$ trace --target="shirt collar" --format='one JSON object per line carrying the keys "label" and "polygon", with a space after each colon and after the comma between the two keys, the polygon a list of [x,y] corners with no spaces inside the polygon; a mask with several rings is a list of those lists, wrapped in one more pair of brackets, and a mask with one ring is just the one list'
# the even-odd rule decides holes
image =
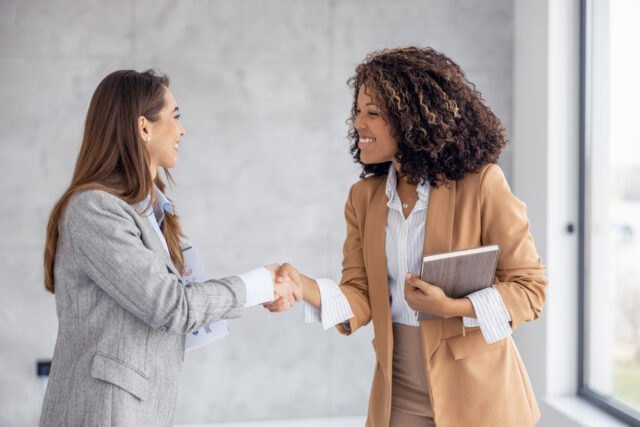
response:
{"label": "shirt collar", "polygon": [[[388,206],[394,200],[397,196],[399,202],[399,198],[397,195],[397,173],[392,163],[389,168],[388,176],[387,178],[385,192],[389,200]],[[429,184],[424,180],[418,184],[416,191],[417,191],[419,200],[426,200],[428,196],[429,192]]]}
{"label": "shirt collar", "polygon": [[154,192],[156,200],[156,206],[152,209],[148,209],[151,198],[149,194],[143,201],[138,204],[138,209],[141,214],[143,213],[147,216],[149,216],[153,213],[159,225],[164,219],[164,211],[172,215],[173,215],[173,208],[171,203],[163,193],[154,185]]}

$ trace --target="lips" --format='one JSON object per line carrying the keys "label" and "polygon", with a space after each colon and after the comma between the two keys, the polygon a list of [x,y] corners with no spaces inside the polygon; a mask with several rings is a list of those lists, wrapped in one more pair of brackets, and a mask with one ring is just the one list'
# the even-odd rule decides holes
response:
{"label": "lips", "polygon": [[375,138],[371,137],[360,136],[359,139],[358,144],[358,148],[362,150],[363,149],[365,149],[375,142],[376,140]]}

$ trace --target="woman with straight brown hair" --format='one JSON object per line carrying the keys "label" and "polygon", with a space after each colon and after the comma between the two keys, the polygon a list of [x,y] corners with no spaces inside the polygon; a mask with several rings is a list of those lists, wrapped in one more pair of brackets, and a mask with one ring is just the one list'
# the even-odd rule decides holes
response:
{"label": "woman with straight brown hair", "polygon": [[51,370],[40,421],[40,426],[172,426],[185,344],[185,335],[216,320],[238,317],[243,308],[273,300],[275,291],[283,305],[291,305],[300,296],[292,283],[273,285],[276,264],[255,269],[241,275],[195,283],[183,281],[184,260],[181,248],[182,231],[173,205],[163,194],[165,186],[157,171],[161,167],[170,180],[168,169],[177,165],[180,139],[184,134],[175,100],[168,86],[168,77],[150,71],[140,72],[125,70],[111,73],[99,84],[92,98],[86,120],[83,140],[70,186],[53,208],[48,224],[44,256],[45,288],[55,294],[59,326]]}

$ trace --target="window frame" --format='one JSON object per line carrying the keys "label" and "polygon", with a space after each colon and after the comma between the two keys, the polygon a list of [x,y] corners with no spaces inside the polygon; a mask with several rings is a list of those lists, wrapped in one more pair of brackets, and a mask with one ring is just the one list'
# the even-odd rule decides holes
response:
{"label": "window frame", "polygon": [[587,305],[586,294],[587,277],[585,257],[588,252],[589,237],[586,229],[589,214],[586,204],[589,199],[588,176],[590,169],[589,156],[592,143],[590,132],[592,121],[589,111],[590,107],[592,83],[592,76],[590,72],[592,49],[591,43],[592,27],[592,9],[591,2],[599,0],[580,0],[580,79],[579,102],[580,107],[579,122],[579,195],[578,242],[579,246],[578,257],[578,278],[579,282],[578,293],[579,302],[578,311],[578,395],[615,417],[633,426],[640,426],[640,413],[609,396],[600,393],[589,388],[585,381],[587,367],[585,349],[586,342],[585,311]]}

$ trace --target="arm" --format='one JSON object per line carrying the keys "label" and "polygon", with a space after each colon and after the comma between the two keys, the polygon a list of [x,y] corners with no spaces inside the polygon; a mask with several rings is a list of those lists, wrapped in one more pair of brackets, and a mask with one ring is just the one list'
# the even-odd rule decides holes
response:
{"label": "arm", "polygon": [[[304,321],[307,323],[322,323],[325,330],[330,328],[340,323],[346,323],[353,315],[349,303],[337,284],[333,281],[329,279],[321,279],[315,280],[301,274],[290,264],[284,263],[277,272],[276,283],[285,283],[289,281],[296,283],[302,294],[302,298],[305,300],[304,307]],[[263,305],[272,312],[280,312],[288,309],[288,304],[284,304],[279,301]]]}
{"label": "arm", "polygon": [[[315,280],[299,273],[289,264],[283,264],[275,281],[282,281],[287,277],[293,280],[302,289],[304,301],[309,305],[305,307],[305,318],[321,321],[325,327],[336,326],[341,333],[349,335],[361,326],[366,325],[371,319],[368,291],[368,284],[362,251],[359,226],[353,203],[353,188],[352,186],[345,208],[345,217],[347,225],[347,234],[343,250],[344,251],[342,278],[339,290],[334,282],[328,279],[321,279]],[[285,308],[276,303],[264,305],[271,311],[281,311]]]}
{"label": "arm", "polygon": [[349,335],[371,321],[371,310],[369,297],[367,273],[365,267],[361,235],[362,233],[354,205],[354,190],[356,184],[351,187],[345,207],[346,235],[343,251],[342,276],[340,288],[347,299],[354,316],[349,319],[349,328],[342,324],[335,325],[339,332]]}
{"label": "arm", "polygon": [[68,206],[64,222],[64,230],[69,234],[76,266],[97,286],[121,306],[152,327],[177,334],[184,334],[195,330],[217,319],[238,317],[246,298],[245,287],[241,279],[234,276],[221,279],[183,285],[175,275],[168,271],[167,265],[160,257],[142,243],[141,234],[126,204],[116,197],[101,191],[87,191],[76,196]]}
{"label": "arm", "polygon": [[529,221],[526,214],[526,206],[512,194],[501,169],[497,166],[493,165],[486,170],[481,186],[480,204],[482,225],[482,244],[498,244],[501,249],[496,274],[499,281],[493,287],[499,292],[511,318],[511,328],[514,329],[523,322],[537,319],[545,302],[547,280],[544,275],[545,269],[536,251],[533,239],[529,231]]}
{"label": "arm", "polygon": [[443,317],[453,317],[462,316],[466,327],[479,326],[488,343],[498,341],[509,335],[516,326],[524,321],[536,319],[544,303],[545,291],[547,282],[544,276],[544,269],[536,252],[529,229],[525,206],[511,193],[500,167],[490,165],[482,178],[480,189],[480,207],[482,226],[482,244],[498,243],[501,251],[496,272],[499,282],[492,287],[476,292],[460,299],[452,299],[445,296],[441,289],[421,281],[418,276],[408,274],[405,297],[412,308],[431,313]]}
{"label": "arm", "polygon": [[321,310],[321,295],[318,283],[317,281],[301,274],[299,274],[300,279],[300,283],[302,288],[303,297],[304,301],[316,308]]}

